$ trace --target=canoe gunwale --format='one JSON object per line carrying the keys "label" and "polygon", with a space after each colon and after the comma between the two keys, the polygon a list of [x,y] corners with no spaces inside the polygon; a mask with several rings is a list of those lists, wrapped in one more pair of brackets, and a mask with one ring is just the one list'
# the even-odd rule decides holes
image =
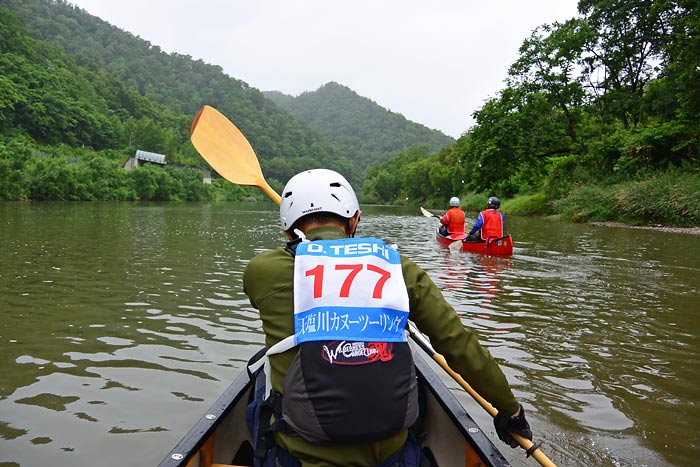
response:
{"label": "canoe gunwale", "polygon": [[158,467],[178,467],[187,465],[188,457],[199,450],[210,436],[225,419],[227,415],[248,392],[246,390],[251,386],[252,382],[247,370],[243,369],[229,386],[196,423],[159,465]]}
{"label": "canoe gunwale", "polygon": [[[509,467],[510,465],[503,455],[476,423],[455,396],[447,387],[425,359],[423,352],[413,346],[413,354],[416,374],[426,391],[430,392],[452,423],[454,428],[459,431],[462,437],[481,458],[485,467]],[[190,460],[197,455],[206,442],[226,420],[230,412],[240,403],[249,404],[241,400],[249,394],[258,378],[252,378],[244,367],[231,384],[161,462],[158,467],[184,467],[190,465]]]}
{"label": "canoe gunwale", "polygon": [[[462,243],[466,240],[467,233],[453,233],[448,236],[442,235],[439,230],[439,225],[436,232],[436,239],[441,245],[450,247],[449,246],[453,243],[459,242]],[[453,236],[457,236],[457,238],[449,238]]]}
{"label": "canoe gunwale", "polygon": [[[498,238],[488,240],[481,240],[473,241],[466,238],[460,239],[452,239],[441,234],[436,228],[436,240],[441,246],[449,247],[454,243],[460,242],[460,250],[464,252],[494,256],[512,256],[513,244],[512,236],[508,234]],[[505,240],[505,245],[499,244]]]}
{"label": "canoe gunwale", "polygon": [[508,234],[501,237],[487,240],[477,241],[462,241],[461,247],[461,251],[496,256],[512,256],[513,250],[513,242],[511,234]]}
{"label": "canoe gunwale", "polygon": [[422,353],[414,352],[414,362],[416,367],[418,378],[425,382],[424,387],[432,393],[454,424],[462,434],[464,438],[479,455],[483,459],[488,462],[487,467],[509,467],[510,464],[498,449],[469,414],[455,396],[447,387],[424,359]]}

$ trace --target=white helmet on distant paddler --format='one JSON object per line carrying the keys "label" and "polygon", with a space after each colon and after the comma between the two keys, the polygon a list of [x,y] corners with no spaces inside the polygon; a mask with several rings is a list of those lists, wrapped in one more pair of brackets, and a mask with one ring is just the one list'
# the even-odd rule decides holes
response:
{"label": "white helmet on distant paddler", "polygon": [[449,203],[451,207],[459,207],[460,203],[460,201],[458,197],[452,197]]}
{"label": "white helmet on distant paddler", "polygon": [[349,182],[340,174],[332,170],[324,169],[314,169],[302,172],[292,177],[285,186],[281,196],[280,215],[282,228],[286,231],[293,227],[298,220],[307,215],[315,213],[332,213],[346,219],[352,218],[360,208],[355,192]]}

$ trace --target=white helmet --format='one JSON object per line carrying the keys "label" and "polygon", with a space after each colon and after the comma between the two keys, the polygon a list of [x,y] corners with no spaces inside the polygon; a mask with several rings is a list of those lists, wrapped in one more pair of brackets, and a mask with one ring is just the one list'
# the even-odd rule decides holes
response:
{"label": "white helmet", "polygon": [[449,202],[451,207],[457,207],[460,205],[460,201],[458,197],[452,197]]}
{"label": "white helmet", "polygon": [[347,219],[352,218],[359,209],[359,205],[355,192],[347,180],[337,172],[326,169],[314,169],[299,173],[291,178],[284,188],[281,198],[280,211],[281,225],[285,231],[289,230],[295,222],[305,215],[320,212],[336,214]]}

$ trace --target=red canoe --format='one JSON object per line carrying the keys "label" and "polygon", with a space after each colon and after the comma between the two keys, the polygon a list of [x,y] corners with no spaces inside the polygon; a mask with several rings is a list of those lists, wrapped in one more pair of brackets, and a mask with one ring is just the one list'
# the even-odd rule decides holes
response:
{"label": "red canoe", "polygon": [[458,241],[461,243],[460,248],[461,251],[496,256],[511,256],[513,252],[513,243],[511,235],[507,235],[499,238],[491,239],[484,241],[466,241],[467,233],[457,233],[446,236],[441,235],[438,229],[436,232],[436,239],[441,245],[449,247],[453,243]]}
{"label": "red canoe", "polygon": [[446,236],[440,235],[439,229],[436,234],[436,238],[439,243],[444,246],[449,247],[453,243],[458,241],[462,241],[467,238],[467,234],[463,232],[461,233],[453,233]]}
{"label": "red canoe", "polygon": [[476,253],[494,256],[511,256],[513,252],[513,243],[511,235],[507,235],[499,238],[490,239],[486,241],[479,241],[475,242],[463,240],[461,246],[461,251]]}

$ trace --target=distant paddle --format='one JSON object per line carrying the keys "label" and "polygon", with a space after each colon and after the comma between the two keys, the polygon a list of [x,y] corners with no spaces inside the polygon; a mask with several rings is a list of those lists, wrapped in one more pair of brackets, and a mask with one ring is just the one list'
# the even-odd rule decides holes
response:
{"label": "distant paddle", "polygon": [[[269,185],[264,178],[256,155],[246,137],[225,116],[210,106],[204,106],[196,115],[191,128],[191,139],[198,152],[222,177],[235,184],[260,187],[278,206],[281,202],[281,198]],[[443,356],[434,351],[427,340],[410,322],[409,333],[415,342],[425,351],[493,417],[496,413],[495,409],[462,379],[460,375],[450,369]],[[526,449],[532,449],[531,454],[543,467],[557,467],[538,448],[534,449],[531,441],[512,433],[513,437]],[[437,217],[421,207],[421,211],[428,217]]]}
{"label": "distant paddle", "polygon": [[218,111],[212,107],[205,105],[197,113],[192,123],[190,137],[193,145],[214,170],[227,180],[235,184],[260,187],[273,201],[280,205],[280,197],[269,185],[264,177],[254,150],[246,138],[234,124]]}
{"label": "distant paddle", "polygon": [[420,209],[422,213],[425,217],[434,217],[438,219],[442,219],[438,216],[430,212],[421,206]]}

